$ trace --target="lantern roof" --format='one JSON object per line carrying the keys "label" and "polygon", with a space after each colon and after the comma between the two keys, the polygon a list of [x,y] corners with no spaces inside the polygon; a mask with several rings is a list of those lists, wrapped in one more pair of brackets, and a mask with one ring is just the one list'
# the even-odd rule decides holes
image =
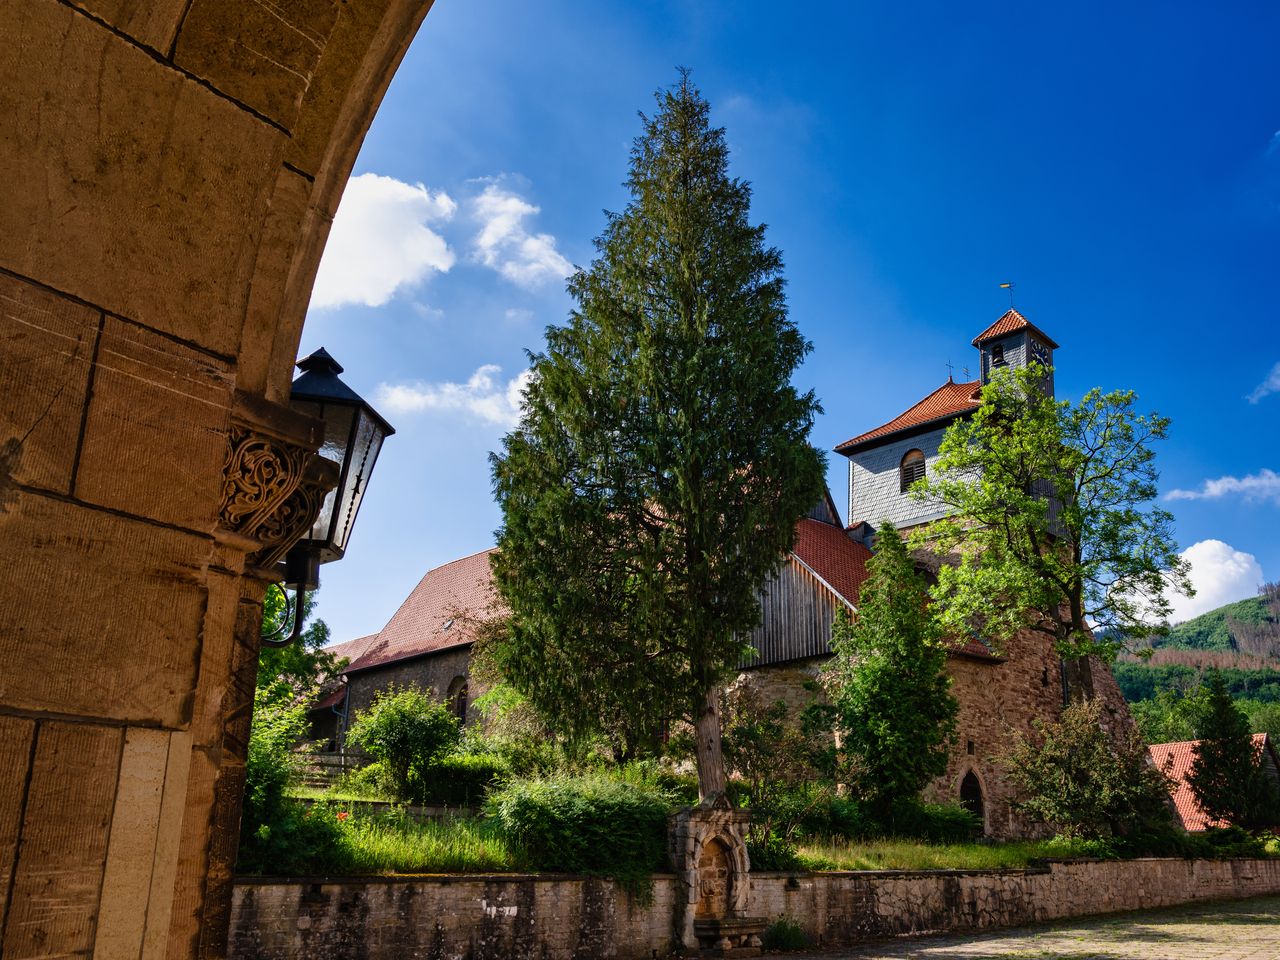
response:
{"label": "lantern roof", "polygon": [[363,406],[366,410],[382,427],[385,437],[395,433],[394,428],[368,403],[337,376],[345,369],[322,347],[295,364],[303,373],[291,384],[291,399],[318,402],[332,402]]}

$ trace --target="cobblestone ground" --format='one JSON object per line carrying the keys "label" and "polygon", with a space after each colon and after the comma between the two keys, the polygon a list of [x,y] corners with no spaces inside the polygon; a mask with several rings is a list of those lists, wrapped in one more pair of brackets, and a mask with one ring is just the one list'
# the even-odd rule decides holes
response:
{"label": "cobblestone ground", "polygon": [[983,960],[987,958],[1019,958],[1023,960],[1280,960],[1280,896],[1216,903],[1063,922],[975,935],[921,938],[827,952],[769,954],[778,960]]}

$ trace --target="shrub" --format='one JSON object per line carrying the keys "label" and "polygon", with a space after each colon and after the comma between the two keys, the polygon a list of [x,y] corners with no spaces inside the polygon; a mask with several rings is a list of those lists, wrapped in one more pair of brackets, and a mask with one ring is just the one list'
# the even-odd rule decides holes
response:
{"label": "shrub", "polygon": [[812,942],[810,938],[798,922],[791,918],[783,916],[777,919],[767,928],[762,938],[764,949],[779,951],[802,950],[810,946]]}
{"label": "shrub", "polygon": [[1096,701],[1087,701],[1067,706],[1059,723],[1032,722],[1041,742],[1035,743],[1019,735],[1011,751],[1001,759],[1010,771],[1010,779],[1024,794],[1015,806],[1036,820],[1056,827],[1063,834],[1091,839],[1167,828],[1171,818],[1166,777],[1148,763],[1148,751],[1137,735],[1113,737],[1100,725],[1101,705]]}
{"label": "shrub", "polygon": [[255,705],[246,761],[246,780],[237,869],[244,872],[294,873],[307,871],[330,855],[335,843],[336,825],[332,819],[316,815],[304,804],[288,796],[286,791],[295,778],[294,760],[290,748],[307,728],[305,709],[277,698],[271,688],[261,688],[255,692]]}
{"label": "shrub", "polygon": [[506,765],[502,759],[493,755],[470,753],[453,753],[440,760],[419,777],[413,778],[412,789],[414,798],[420,803],[456,806],[477,806],[481,804],[489,790],[504,779],[507,773]]}
{"label": "shrub", "polygon": [[936,843],[962,843],[982,835],[982,822],[976,815],[962,806],[948,804],[914,803],[901,804],[896,807],[890,820],[881,824],[885,835],[914,838]]}
{"label": "shrub", "polygon": [[747,838],[747,850],[752,871],[793,871],[805,869],[794,846],[779,836],[770,834],[760,838]]}
{"label": "shrub", "polygon": [[485,808],[507,837],[520,847],[533,869],[602,875],[617,879],[634,892],[646,891],[649,874],[665,865],[667,816],[671,806],[670,796],[656,788],[598,775],[517,780],[490,794]]}
{"label": "shrub", "polygon": [[458,719],[446,704],[433,699],[430,694],[415,687],[398,689],[394,687],[376,694],[369,708],[358,713],[348,732],[348,741],[361,747],[382,764],[389,783],[396,796],[406,800],[413,797],[413,777],[420,778],[457,744],[460,734]]}

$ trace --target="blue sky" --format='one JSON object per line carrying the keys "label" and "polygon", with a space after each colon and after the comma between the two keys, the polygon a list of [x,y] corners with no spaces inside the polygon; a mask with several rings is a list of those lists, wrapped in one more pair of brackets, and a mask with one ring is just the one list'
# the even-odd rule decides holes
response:
{"label": "blue sky", "polygon": [[[428,568],[490,546],[500,517],[491,497],[488,458],[511,421],[526,349],[540,349],[544,326],[566,318],[565,272],[589,261],[605,210],[623,207],[627,152],[654,91],[687,65],[728,135],[734,173],[754,184],[753,215],[784,254],[791,315],[815,347],[795,381],[816,391],[825,408],[812,437],[824,449],[892,417],[977,357],[969,341],[1009,305],[999,281],[1014,280],[1017,307],[1058,341],[1058,394],[1075,399],[1093,386],[1135,389],[1141,406],[1173,417],[1172,437],[1158,449],[1163,489],[1203,594],[1186,614],[1252,593],[1258,579],[1280,577],[1280,63],[1280,5],[1256,3],[1075,4],[813,3],[794,8],[762,3],[436,0],[370,131],[340,209],[303,333],[303,353],[324,345],[347,367],[345,377],[398,427],[377,467],[345,560],[324,567],[318,608],[339,641],[380,629]],[[831,455],[829,481],[837,503],[844,504],[844,459]]]}

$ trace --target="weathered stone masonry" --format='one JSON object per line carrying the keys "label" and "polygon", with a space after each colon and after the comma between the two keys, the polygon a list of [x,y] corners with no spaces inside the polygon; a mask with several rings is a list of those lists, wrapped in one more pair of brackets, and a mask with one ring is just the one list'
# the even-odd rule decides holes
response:
{"label": "weathered stone masonry", "polygon": [[[396,960],[406,957],[469,960],[580,960],[587,957],[643,960],[668,954],[674,940],[679,884],[672,875],[655,876],[652,903],[642,904],[607,881],[559,875],[491,875],[389,879],[290,881],[241,879],[235,889],[231,951],[238,960]],[[1280,893],[1280,860],[1194,861],[1160,859],[1119,862],[1056,863],[1044,868],[993,872],[940,871],[809,874],[755,874],[750,877],[752,912],[773,919],[784,916],[797,920],[815,941],[834,946],[914,933],[986,929],[1094,914],[1177,905],[1201,900],[1238,898]]]}

